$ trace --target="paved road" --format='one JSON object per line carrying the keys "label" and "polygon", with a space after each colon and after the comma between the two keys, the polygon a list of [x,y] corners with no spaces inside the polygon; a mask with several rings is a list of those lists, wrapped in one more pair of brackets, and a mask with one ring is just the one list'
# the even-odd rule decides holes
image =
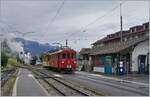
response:
{"label": "paved road", "polygon": [[18,79],[17,77],[13,92],[13,96],[48,96],[47,92],[46,92],[42,86],[38,83],[34,77],[31,72],[25,69],[20,69],[18,75]]}

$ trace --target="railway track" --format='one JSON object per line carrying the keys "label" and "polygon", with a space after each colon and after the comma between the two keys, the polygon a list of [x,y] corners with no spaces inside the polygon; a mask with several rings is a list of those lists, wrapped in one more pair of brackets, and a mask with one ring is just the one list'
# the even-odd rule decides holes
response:
{"label": "railway track", "polygon": [[[76,78],[83,79],[83,80],[88,80],[87,79],[93,81],[91,82],[105,85],[116,88],[116,89],[120,89],[125,91],[134,93],[140,95],[146,95],[144,96],[148,95],[148,92],[145,90],[138,89],[140,88],[138,87],[134,87],[129,85],[125,83],[119,83],[117,84],[113,82],[109,83],[105,80],[102,79],[98,81],[94,78],[87,76],[86,77],[86,79],[85,78],[85,77],[77,76],[76,77]],[[103,95],[103,96],[107,95],[111,95],[112,94],[105,93],[101,92],[103,93],[98,93],[97,91],[95,92],[95,91],[88,88],[85,89],[89,89],[89,90],[94,92],[97,94]],[[46,70],[48,75],[49,74],[50,74],[50,70],[49,72]],[[67,79],[66,81],[68,81]]]}
{"label": "railway track", "polygon": [[14,68],[7,70],[2,71],[1,76],[1,87],[5,87],[4,86],[8,80],[14,76],[16,72],[16,68],[14,66]]}
{"label": "railway track", "polygon": [[62,80],[57,77],[48,75],[47,73],[43,71],[37,70],[34,69],[34,71],[32,70],[33,73],[37,75],[36,78],[41,78],[39,79],[43,78],[41,79],[48,84],[48,85],[52,87],[56,90],[63,96],[93,96],[93,94],[87,92],[80,89],[76,87],[74,87],[70,84],[65,82],[65,81]]}
{"label": "railway track", "polygon": [[76,88],[77,91],[84,91],[84,94],[87,96],[105,96],[110,94],[107,94],[101,91],[97,91],[92,89],[88,87],[86,87],[82,85],[80,85],[80,84],[73,81],[72,83],[72,81],[67,79],[54,76],[51,76],[55,73],[54,72],[50,72],[49,70],[41,68],[36,68],[32,66],[27,66],[29,67],[23,67],[29,69],[33,72],[36,71],[37,71],[43,74],[42,75],[41,77],[43,78],[37,77],[41,79],[53,78],[58,81],[62,83],[63,85],[65,83],[66,84],[70,87],[72,88]]}

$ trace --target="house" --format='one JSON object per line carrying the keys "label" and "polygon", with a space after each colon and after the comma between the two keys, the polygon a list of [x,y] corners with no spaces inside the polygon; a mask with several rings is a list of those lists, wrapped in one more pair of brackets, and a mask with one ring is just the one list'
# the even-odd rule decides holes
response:
{"label": "house", "polygon": [[[117,73],[118,75],[118,68],[121,61],[123,64],[124,69],[124,73],[129,73],[133,72],[144,73],[148,71],[149,69],[149,63],[148,65],[149,60],[148,59],[149,53],[148,49],[149,45],[148,43],[149,39],[149,22],[148,22],[141,25],[135,26],[130,28],[129,30],[121,31],[108,35],[92,44],[93,45],[89,53],[85,54],[83,53],[87,51],[81,50],[81,54],[88,58],[89,59],[91,66],[92,68],[93,66],[93,71],[100,72],[108,74]],[[121,32],[122,34],[122,42],[121,39]],[[141,65],[142,63],[142,67]]]}

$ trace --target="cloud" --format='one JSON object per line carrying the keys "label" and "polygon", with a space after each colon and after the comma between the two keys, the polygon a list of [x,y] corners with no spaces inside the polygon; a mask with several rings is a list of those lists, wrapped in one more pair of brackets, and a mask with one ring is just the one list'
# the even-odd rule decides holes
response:
{"label": "cloud", "polygon": [[13,52],[15,52],[19,53],[24,51],[23,46],[24,45],[20,42],[12,41],[13,40],[9,40],[7,41],[8,45]]}
{"label": "cloud", "polygon": [[[46,1],[48,0],[41,1],[27,0],[29,1],[20,0],[22,1],[15,0],[9,1],[11,0],[4,0],[6,1],[2,1],[1,11],[1,20],[5,21],[5,23],[11,25],[12,28],[5,26],[5,32],[14,33],[16,29],[18,31],[19,31],[23,33],[32,32],[36,32],[25,36],[23,37],[31,40],[35,40],[44,43],[49,42],[47,43],[52,43],[58,41],[63,44],[65,44],[65,40],[68,39],[71,47],[77,50],[81,49],[83,47],[88,47],[92,46],[90,44],[103,37],[108,34],[113,33],[120,30],[120,26],[119,7],[117,9],[110,13],[105,17],[96,21],[95,23],[87,27],[85,27],[87,24],[93,21],[107,12],[111,9],[116,6],[118,6],[121,1],[102,1],[94,0],[90,1],[86,0],[65,0],[65,3],[60,12],[57,16],[55,21],[51,22],[51,20],[56,14],[57,10],[63,1],[59,0],[54,0]],[[123,18],[123,29],[127,29],[132,26],[138,25],[148,21],[149,17],[149,8],[148,1],[127,1],[123,4],[122,8]],[[22,37],[22,36],[16,33],[15,34],[16,37]],[[87,30],[84,33],[83,30]],[[12,30],[13,27],[13,32]]]}

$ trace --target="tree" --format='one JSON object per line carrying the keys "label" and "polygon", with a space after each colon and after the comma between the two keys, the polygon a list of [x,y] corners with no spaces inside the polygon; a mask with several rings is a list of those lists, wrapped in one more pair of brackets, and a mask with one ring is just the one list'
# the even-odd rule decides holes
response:
{"label": "tree", "polygon": [[6,67],[8,62],[8,55],[7,57],[6,53],[2,52],[1,55],[1,66]]}

